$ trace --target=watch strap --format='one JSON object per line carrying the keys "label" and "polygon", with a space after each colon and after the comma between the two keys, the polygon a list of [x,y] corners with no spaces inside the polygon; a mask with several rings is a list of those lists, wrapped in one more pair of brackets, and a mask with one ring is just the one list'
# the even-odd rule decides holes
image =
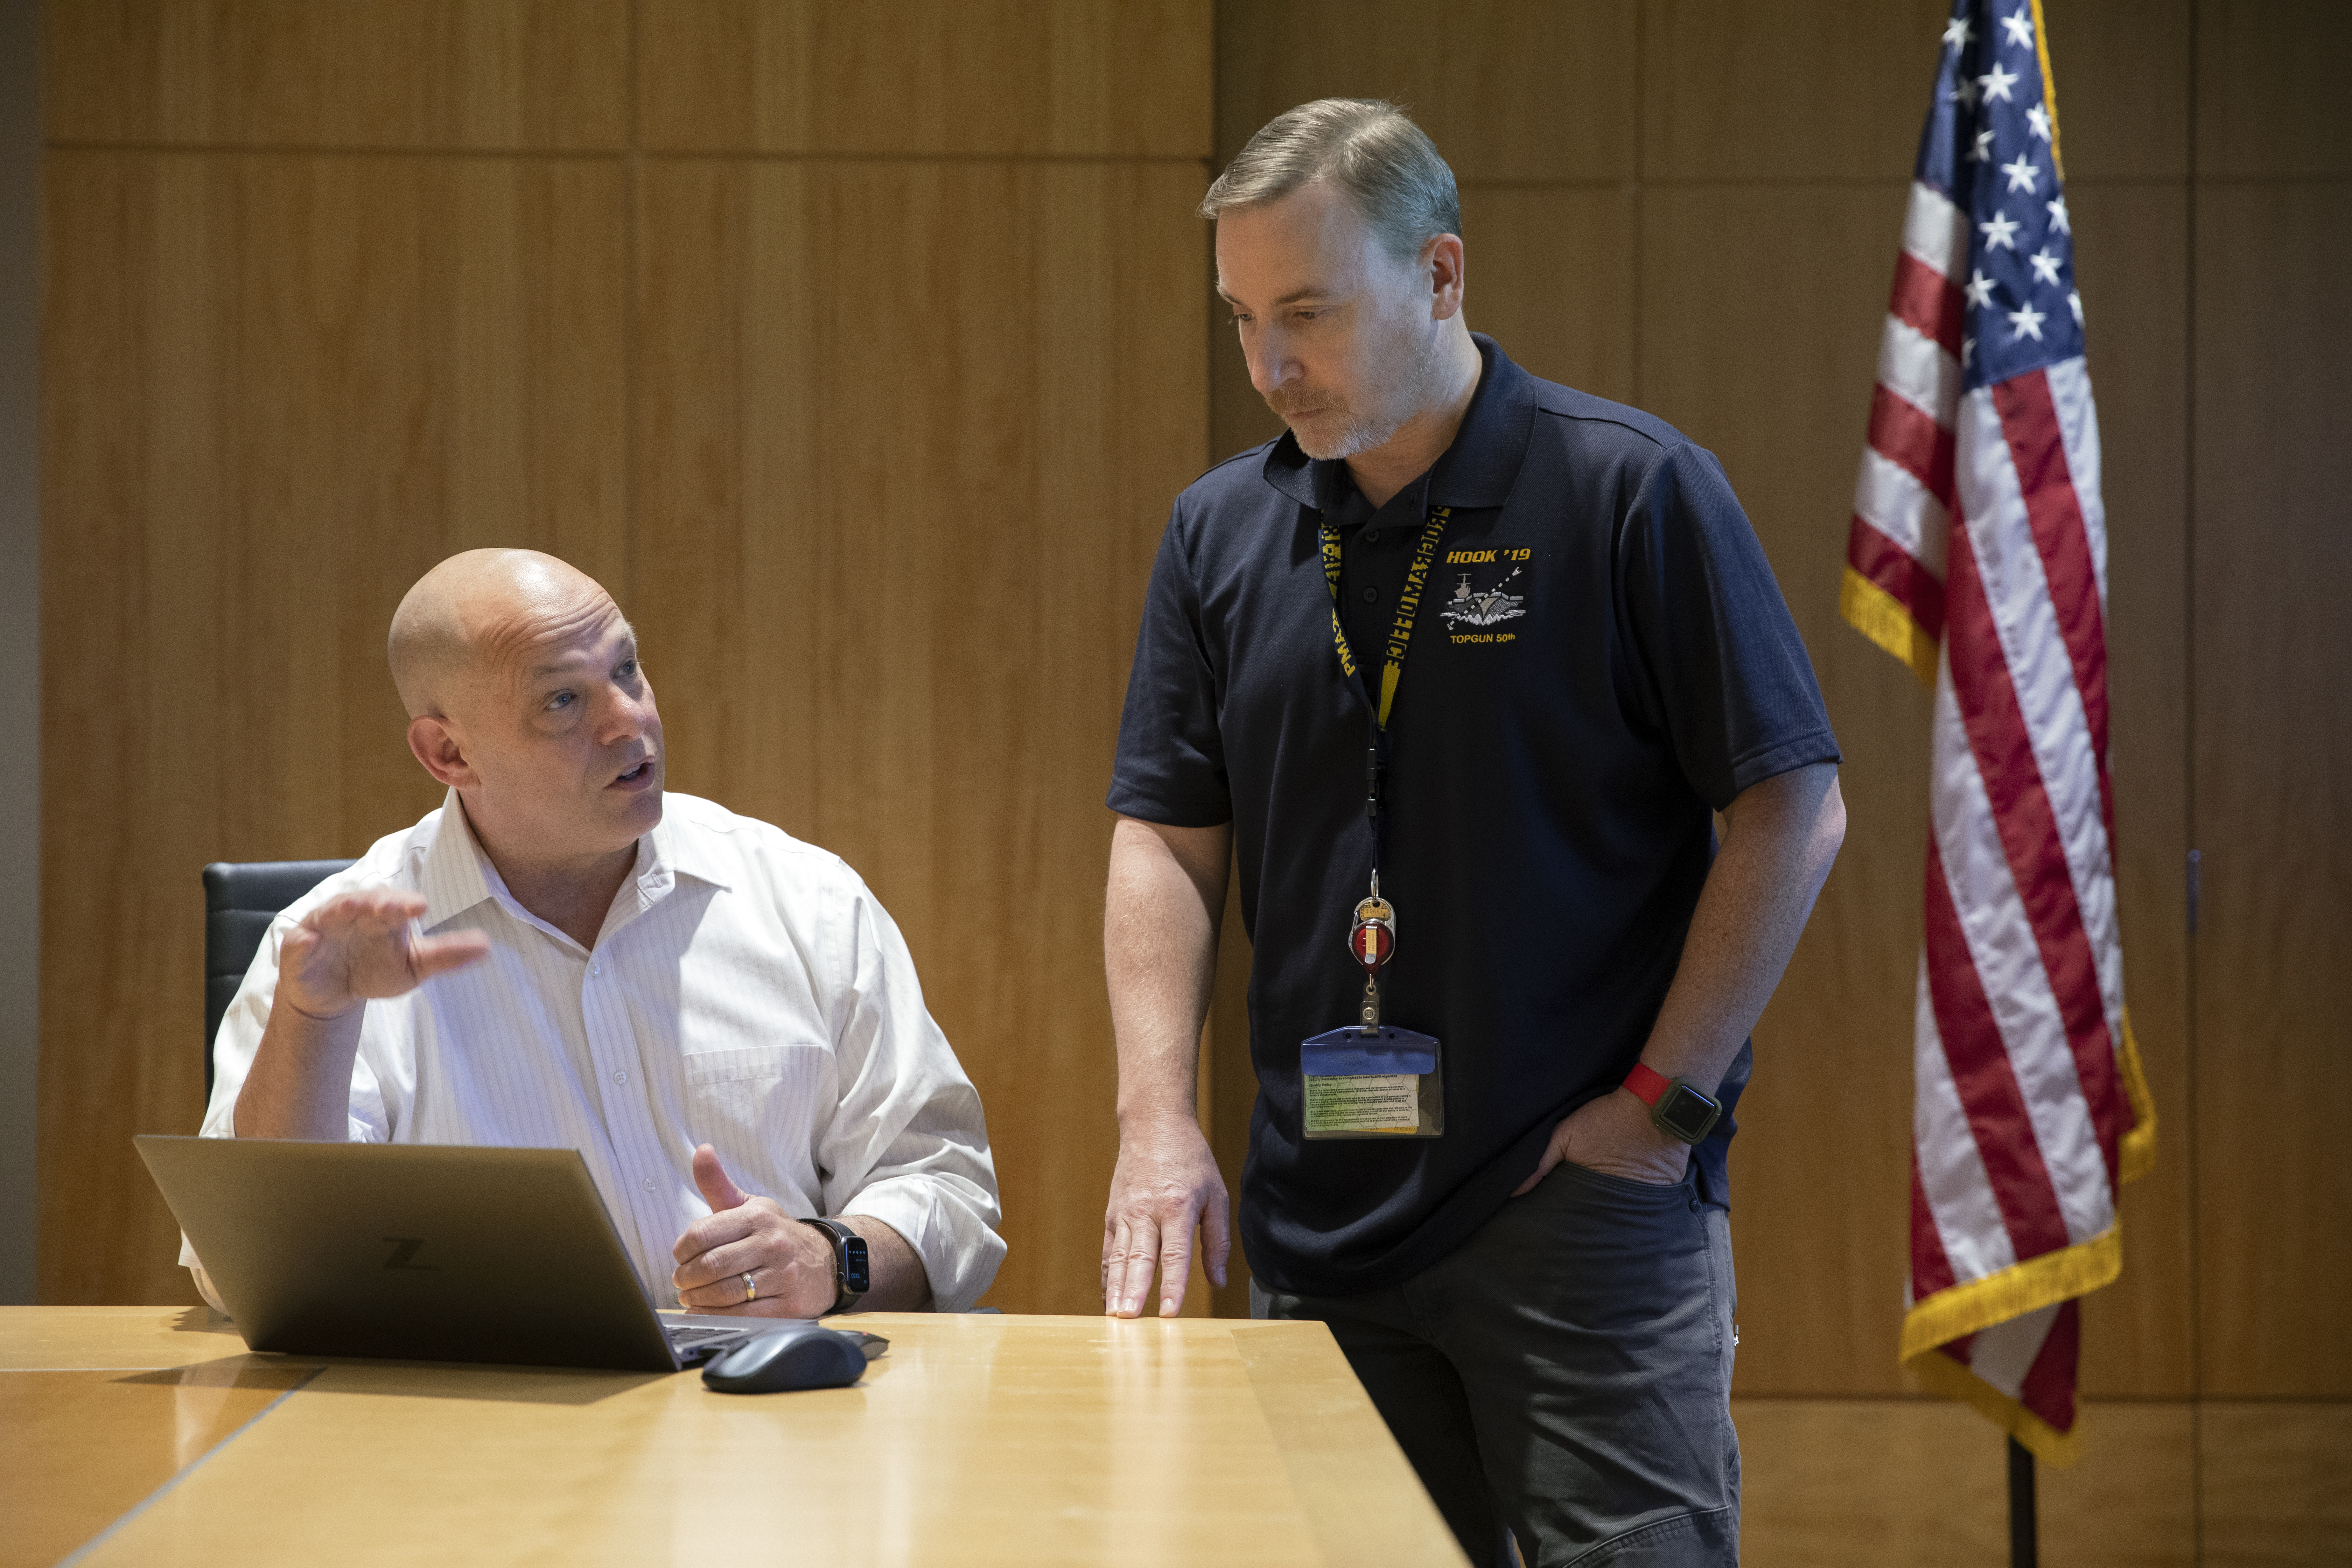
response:
{"label": "watch strap", "polygon": [[836,1295],[829,1312],[846,1311],[860,1300],[865,1291],[851,1289],[848,1251],[853,1242],[863,1248],[865,1239],[840,1219],[824,1216],[802,1216],[802,1222],[819,1228],[827,1235],[834,1257]]}
{"label": "watch strap", "polygon": [[1624,1080],[1624,1087],[1639,1100],[1654,1110],[1663,1096],[1677,1081],[1661,1074],[1637,1060]]}

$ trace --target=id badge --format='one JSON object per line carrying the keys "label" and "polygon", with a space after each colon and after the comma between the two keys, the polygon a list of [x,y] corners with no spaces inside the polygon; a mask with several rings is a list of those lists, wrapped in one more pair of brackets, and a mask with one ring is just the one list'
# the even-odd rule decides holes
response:
{"label": "id badge", "polygon": [[1438,1137],[1444,1130],[1440,1040],[1431,1036],[1386,1026],[1369,1031],[1350,1025],[1304,1040],[1301,1049],[1304,1136],[1309,1140]]}

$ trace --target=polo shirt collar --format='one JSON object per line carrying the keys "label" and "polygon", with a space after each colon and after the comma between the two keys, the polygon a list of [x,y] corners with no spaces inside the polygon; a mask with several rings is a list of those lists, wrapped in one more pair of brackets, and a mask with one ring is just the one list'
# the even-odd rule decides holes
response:
{"label": "polo shirt collar", "polygon": [[[1498,508],[1507,502],[1526,453],[1537,405],[1536,379],[1511,362],[1493,338],[1475,331],[1472,336],[1484,363],[1480,384],[1454,441],[1431,471],[1425,505],[1470,509]],[[1262,472],[1267,485],[1298,504],[1319,510],[1329,510],[1345,491],[1344,460],[1309,459],[1286,429],[1265,458]]]}
{"label": "polo shirt collar", "polygon": [[[457,790],[447,791],[433,840],[426,851],[419,876],[419,888],[428,904],[420,924],[428,931],[486,900],[496,900],[529,920],[471,832]],[[673,889],[680,874],[724,889],[731,885],[727,866],[709,841],[710,836],[666,808],[662,821],[638,841],[639,861],[634,879],[641,910],[658,901]]]}

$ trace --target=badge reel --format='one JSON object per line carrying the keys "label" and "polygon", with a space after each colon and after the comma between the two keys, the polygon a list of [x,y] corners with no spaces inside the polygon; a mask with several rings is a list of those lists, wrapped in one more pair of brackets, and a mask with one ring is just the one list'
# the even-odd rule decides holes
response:
{"label": "badge reel", "polygon": [[1303,1041],[1304,1132],[1307,1139],[1436,1137],[1443,1133],[1443,1093],[1439,1071],[1441,1046],[1436,1037],[1381,1024],[1379,973],[1393,953],[1396,940],[1394,909],[1380,894],[1377,872],[1373,873],[1371,895],[1358,903],[1349,939],[1349,954],[1366,974],[1360,1022],[1326,1032]]}

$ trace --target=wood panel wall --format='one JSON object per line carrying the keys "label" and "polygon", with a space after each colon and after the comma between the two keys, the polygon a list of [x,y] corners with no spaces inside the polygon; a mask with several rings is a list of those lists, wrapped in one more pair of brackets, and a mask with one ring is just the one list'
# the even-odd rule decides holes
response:
{"label": "wood panel wall", "polygon": [[[380,629],[405,584],[449,550],[499,541],[557,550],[604,578],[646,630],[679,784],[845,853],[895,910],[991,1112],[1013,1251],[992,1300],[1011,1310],[1087,1310],[1114,1131],[1096,925],[1107,825],[1099,803],[1138,602],[1168,499],[1208,462],[1273,431],[1207,293],[1207,237],[1188,213],[1208,173],[1275,112],[1329,92],[1407,101],[1461,177],[1473,321],[1539,374],[1653,408],[1723,458],[1808,640],[1847,754],[1848,846],[1769,1016],[1734,1163],[1752,1560],[1990,1562],[1997,1548],[2000,1445],[1974,1415],[1915,1394],[1895,1364],[1925,783],[1926,699],[1834,614],[1844,522],[1907,173],[1944,5],[1815,0],[1233,0],[1158,4],[768,0],[83,0],[47,10],[42,1289],[47,1300],[179,1300],[169,1231],[124,1138],[195,1122],[200,863],[353,852],[434,801],[402,750]],[[2336,607],[2348,585],[2352,333],[2338,260],[2352,246],[2352,121],[2333,76],[2352,47],[2345,7],[2289,0],[2046,0],[2107,466],[2120,868],[2131,1009],[2163,1118],[2158,1172],[2126,1194],[2127,1273],[2086,1311],[2089,1458],[2046,1493],[2046,1535],[2072,1562],[2301,1563],[2352,1558],[2341,1475],[2352,1425],[2352,1348],[2342,1334],[2352,1182],[2330,1139],[2346,1089],[2352,859],[2337,805],[2352,779]],[[1239,922],[1228,918],[1204,1118],[1234,1177],[1250,1100]],[[2185,860],[2202,851],[2201,927],[2188,931]]]}
{"label": "wood panel wall", "polygon": [[[2126,1192],[2126,1274],[2085,1309],[2088,1459],[2050,1492],[2051,1550],[2074,1562],[2326,1562],[2352,1555],[2340,1492],[2344,1436],[2352,1184],[2327,1137],[2346,1079],[2352,868],[2336,805],[2352,778],[2334,604],[2352,584],[2344,528],[2352,333],[2341,287],[2352,135],[2340,94],[2320,79],[2348,44],[2342,6],[2184,0],[2045,0],[2106,464],[2119,864],[2130,1006],[2163,1126],[2157,1173]],[[1906,1216],[1913,987],[1925,823],[1927,701],[1910,676],[1845,627],[1835,611],[1844,531],[1903,200],[1946,4],[1477,1],[1433,11],[1394,0],[1235,0],[1219,11],[1219,160],[1276,112],[1329,93],[1406,102],[1453,164],[1463,191],[1471,320],[1537,373],[1652,409],[1718,454],[1746,504],[1811,650],[1846,754],[1847,846],[1764,1022],[1732,1165],[1743,1321],[1737,1405],[1749,1458],[1748,1555],[1758,1563],[1991,1562],[2000,1548],[2000,1445],[1975,1415],[1914,1394],[1895,1360]],[[1215,1039],[1220,1156],[1238,1162],[1246,1099],[1242,933],[1229,918]],[[1221,456],[1277,430],[1223,333],[1212,381]],[[2204,847],[2202,930],[2188,932],[2185,858]],[[2274,1473],[2244,1454],[2294,1457]]]}
{"label": "wood panel wall", "polygon": [[1094,1309],[1101,1205],[1117,1142],[1097,927],[1108,823],[1100,803],[1143,584],[1170,496],[1202,467],[1207,406],[1200,195],[1212,132],[1207,4],[744,4],[725,0],[122,3],[50,6],[47,35],[44,835],[43,1299],[82,1302],[193,1300],[128,1133],[194,1130],[200,1111],[200,867],[208,860],[352,855],[438,801],[405,752],[381,644],[405,585],[451,551],[496,542],[552,550],[600,577],[639,624],[673,747],[672,781],[842,853],[904,925],[936,1013],[982,1092],[1003,1186],[1011,1255],[989,1301],[1015,1311]]}

